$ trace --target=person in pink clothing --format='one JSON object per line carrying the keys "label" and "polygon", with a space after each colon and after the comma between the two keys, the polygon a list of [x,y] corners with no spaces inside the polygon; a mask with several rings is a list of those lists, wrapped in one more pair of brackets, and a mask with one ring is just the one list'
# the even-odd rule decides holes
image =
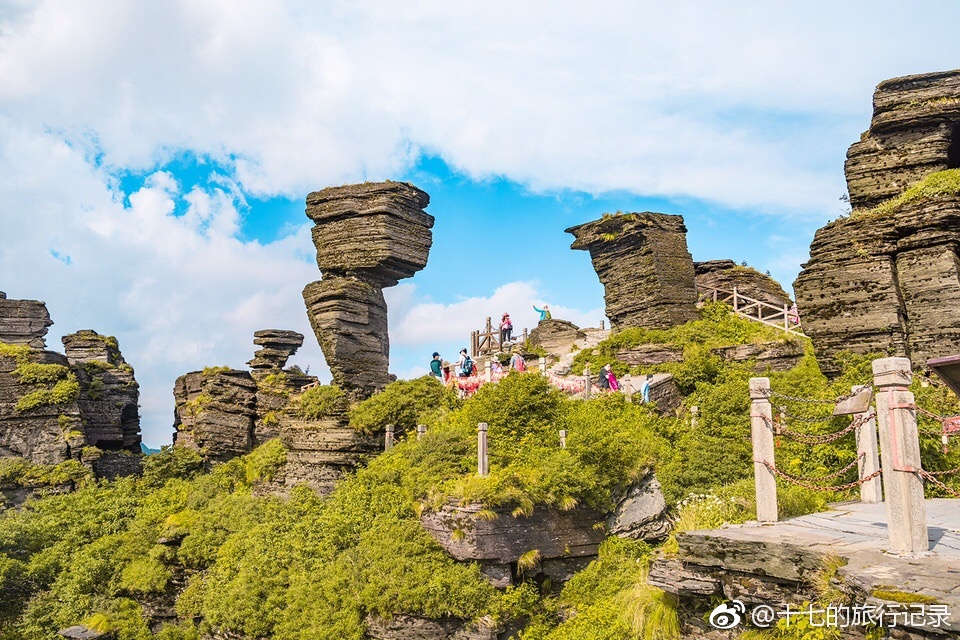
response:
{"label": "person in pink clothing", "polygon": [[508,313],[504,313],[500,325],[500,342],[501,346],[509,343],[512,339],[512,334],[513,326],[510,317]]}

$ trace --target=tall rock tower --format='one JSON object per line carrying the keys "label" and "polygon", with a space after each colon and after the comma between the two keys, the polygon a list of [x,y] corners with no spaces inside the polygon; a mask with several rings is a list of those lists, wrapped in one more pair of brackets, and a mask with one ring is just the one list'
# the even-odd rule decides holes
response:
{"label": "tall rock tower", "polygon": [[307,285],[303,292],[309,318],[336,384],[356,400],[367,397],[390,383],[387,311],[382,289],[397,284],[400,279],[411,277],[425,266],[432,243],[433,217],[422,210],[430,203],[428,194],[409,184],[389,181],[327,188],[307,195],[306,214],[315,224],[312,232],[322,279]]}
{"label": "tall rock tower", "polygon": [[935,357],[960,353],[960,135],[960,70],[896,78],[880,83],[874,95],[874,112],[870,129],[848,151],[845,169],[852,211],[850,216],[833,222],[817,231],[810,249],[810,257],[794,285],[804,331],[812,339],[821,369],[830,376],[840,371],[834,357],[841,350],[909,357],[916,367]]}
{"label": "tall rock tower", "polygon": [[614,330],[633,327],[666,329],[697,318],[694,262],[686,244],[686,229],[682,216],[645,212],[646,213],[605,214],[602,219],[566,229],[576,238],[571,249],[589,250],[594,267],[605,290],[606,313]]}

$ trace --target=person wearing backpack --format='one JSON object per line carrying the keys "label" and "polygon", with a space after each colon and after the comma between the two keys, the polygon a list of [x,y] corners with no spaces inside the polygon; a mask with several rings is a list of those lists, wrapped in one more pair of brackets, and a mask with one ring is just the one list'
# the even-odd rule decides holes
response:
{"label": "person wearing backpack", "polygon": [[473,371],[473,362],[467,352],[466,347],[460,351],[460,358],[458,362],[459,377],[467,377],[471,375]]}
{"label": "person wearing backpack", "polygon": [[520,354],[515,352],[511,358],[510,364],[511,368],[519,372],[523,372],[526,371],[526,366],[524,358]]}

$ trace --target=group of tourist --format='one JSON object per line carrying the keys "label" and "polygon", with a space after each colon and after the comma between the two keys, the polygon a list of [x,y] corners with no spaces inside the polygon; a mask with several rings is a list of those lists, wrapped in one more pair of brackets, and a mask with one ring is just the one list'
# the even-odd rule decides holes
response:
{"label": "group of tourist", "polygon": [[[434,352],[430,364],[431,375],[437,378],[442,382],[447,383],[454,377],[465,378],[475,374],[476,366],[466,348],[460,350],[458,362],[452,365],[443,361],[439,352]],[[509,363],[509,369],[521,372],[526,371],[526,362],[520,353],[516,352],[511,355]],[[503,374],[503,366],[497,358],[492,358],[491,363],[491,374]]]}
{"label": "group of tourist", "polygon": [[[605,391],[620,391],[620,382],[612,370],[612,365],[608,363],[601,368],[597,383],[598,388]],[[647,374],[641,383],[640,392],[643,403],[650,403],[650,390],[653,378],[653,374]]]}

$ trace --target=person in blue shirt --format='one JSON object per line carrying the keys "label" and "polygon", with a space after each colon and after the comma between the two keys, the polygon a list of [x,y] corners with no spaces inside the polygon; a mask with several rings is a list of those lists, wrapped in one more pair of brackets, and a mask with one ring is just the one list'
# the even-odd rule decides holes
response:
{"label": "person in blue shirt", "polygon": [[552,319],[551,313],[549,310],[549,306],[545,304],[543,309],[539,309],[534,305],[533,307],[536,312],[540,313],[540,317],[539,321],[542,322],[542,321]]}

